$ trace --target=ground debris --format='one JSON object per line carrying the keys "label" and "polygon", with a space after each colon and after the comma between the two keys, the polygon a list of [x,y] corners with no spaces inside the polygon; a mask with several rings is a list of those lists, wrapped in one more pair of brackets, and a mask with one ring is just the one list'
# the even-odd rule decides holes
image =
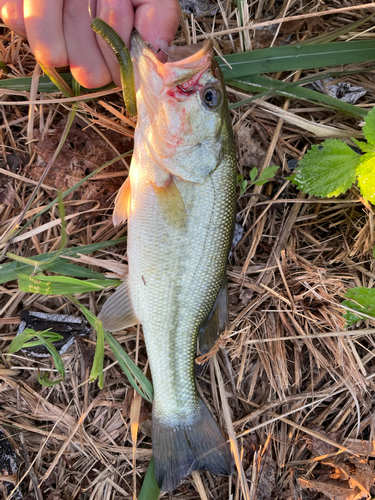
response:
{"label": "ground debris", "polygon": [[[251,170],[277,164],[278,176],[263,186],[250,186],[242,195],[237,187],[237,239],[228,262],[229,321],[217,347],[224,346],[228,356],[217,355],[242,463],[236,464],[232,478],[201,473],[205,493],[201,499],[342,500],[366,498],[374,477],[371,468],[374,459],[375,349],[373,322],[366,319],[346,330],[341,304],[348,289],[355,287],[375,288],[374,248],[375,242],[374,212],[363,205],[355,185],[340,198],[318,199],[300,194],[288,178],[308,148],[322,141],[267,112],[258,102],[267,102],[310,121],[361,132],[361,118],[320,104],[270,92],[253,93],[228,84],[227,91],[237,149],[238,175],[249,184]],[[135,392],[110,348],[105,344],[103,389],[89,379],[95,350],[95,333],[80,337],[62,356],[66,374],[64,381],[52,388],[39,385],[37,373],[51,373],[51,359],[6,353],[16,334],[21,309],[51,314],[77,315],[78,309],[60,296],[53,297],[21,292],[13,279],[0,287],[0,339],[4,365],[0,366],[0,423],[22,460],[22,434],[38,485],[51,467],[49,478],[37,489],[45,500],[91,500],[137,498],[152,454],[151,404],[141,403],[137,439],[132,439],[130,411]],[[374,17],[355,29],[353,23],[373,13],[358,0],[292,1],[219,1],[201,2],[214,7],[208,14],[184,13],[173,45],[184,46],[212,37],[217,56],[278,45],[310,42],[313,37],[347,27],[351,29],[338,40],[367,40],[373,36]],[[87,124],[76,119],[62,151],[21,223],[30,223],[1,255],[0,270],[10,262],[5,251],[27,258],[59,251],[61,240],[58,206],[38,215],[57,195],[56,189],[65,190],[120,153],[132,150],[132,141],[123,135],[132,125],[121,111],[118,90],[78,107],[112,145]],[[60,139],[68,113],[62,93],[38,95],[35,107],[27,104],[31,94],[1,90],[0,165],[9,175],[0,176],[0,236],[7,234],[17,222]],[[108,215],[116,192],[127,176],[127,165],[119,161],[66,197],[68,248],[98,243],[101,249],[84,256],[75,254],[72,263],[119,277],[127,273],[126,224],[114,228]],[[369,111],[375,102],[373,62],[337,68],[320,68],[261,75],[303,88],[308,82],[351,71],[341,76],[353,86],[367,89],[358,106]],[[0,55],[10,72],[8,77],[0,67],[0,80],[32,76],[36,63],[26,39],[1,28]],[[200,365],[197,386],[225,435],[227,427],[223,417],[222,400],[211,360]],[[113,335],[148,379],[150,371],[141,327],[130,327]],[[76,297],[96,316],[113,289],[105,289]],[[189,476],[170,498],[197,499],[200,493]],[[19,486],[25,500],[37,500],[29,473]],[[108,241],[125,237],[117,246],[104,246]],[[240,480],[251,492],[248,498]],[[23,465],[18,478],[28,469]],[[87,208],[91,213],[78,215]]]}
{"label": "ground debris", "polygon": [[[107,142],[77,117],[72,125],[66,141],[59,155],[48,173],[44,183],[64,192],[93,171],[116,157],[117,153]],[[98,201],[100,207],[108,207],[113,196],[127,177],[126,176],[115,178],[110,176],[87,182],[65,198],[67,200],[77,200]],[[39,181],[47,165],[55,151],[67,120],[66,117],[56,124],[54,135],[47,135],[43,138],[38,129],[34,131],[34,136],[40,141],[32,147],[38,156],[37,162],[28,167],[27,172],[34,180]],[[112,131],[108,131],[105,136],[121,154],[132,149],[132,140],[127,137],[119,135]],[[119,161],[105,169],[106,174],[113,172],[126,170],[124,164]],[[91,203],[80,207],[80,210],[93,208],[93,204]],[[75,211],[76,207],[68,207],[69,214]]]}
{"label": "ground debris", "polygon": [[343,453],[332,458],[321,460],[320,463],[333,468],[332,472],[328,479],[314,480],[299,478],[298,481],[302,488],[308,488],[322,493],[332,500],[354,500],[367,499],[371,498],[370,489],[374,483],[375,477],[373,470],[364,459]]}

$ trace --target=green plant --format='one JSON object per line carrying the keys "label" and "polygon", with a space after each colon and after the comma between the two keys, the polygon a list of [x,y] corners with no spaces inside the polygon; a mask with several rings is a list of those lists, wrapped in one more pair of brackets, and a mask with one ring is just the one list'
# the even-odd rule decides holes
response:
{"label": "green plant", "polygon": [[315,145],[307,152],[301,160],[297,171],[290,178],[293,183],[305,193],[322,197],[328,197],[337,196],[346,192],[357,179],[358,186],[365,201],[375,204],[375,107],[366,116],[363,128],[364,135],[367,142],[352,140],[363,153],[358,153],[351,148],[343,141],[336,139],[328,139],[319,146]]}
{"label": "green plant", "polygon": [[363,287],[350,288],[346,293],[345,296],[348,300],[343,301],[342,305],[353,310],[358,311],[358,315],[352,311],[348,311],[343,315],[346,320],[346,325],[347,327],[352,325],[363,319],[365,319],[369,316],[375,318],[375,289],[371,289]]}
{"label": "green plant", "polygon": [[258,171],[255,166],[249,173],[250,181],[246,180],[243,175],[237,175],[237,182],[240,188],[240,195],[242,196],[248,189],[254,185],[260,186],[270,181],[274,176],[276,172],[279,168],[278,166],[270,166],[265,168],[257,179]]}
{"label": "green plant", "polygon": [[24,348],[44,345],[50,353],[53,359],[56,368],[61,377],[60,379],[53,381],[45,374],[42,377],[38,372],[38,379],[39,383],[45,386],[52,386],[61,382],[65,376],[65,368],[62,360],[58,352],[52,343],[58,340],[62,340],[63,336],[50,330],[36,331],[32,329],[26,328],[23,332],[16,336],[10,344],[8,352],[10,354],[17,352]]}

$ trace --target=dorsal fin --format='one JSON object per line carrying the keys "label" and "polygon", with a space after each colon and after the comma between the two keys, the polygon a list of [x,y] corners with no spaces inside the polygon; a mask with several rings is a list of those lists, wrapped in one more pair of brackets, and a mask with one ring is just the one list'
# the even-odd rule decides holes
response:
{"label": "dorsal fin", "polygon": [[116,197],[115,202],[115,206],[113,214],[113,223],[115,227],[121,223],[126,221],[129,215],[130,202],[131,196],[131,191],[130,178],[128,177],[121,187]]}

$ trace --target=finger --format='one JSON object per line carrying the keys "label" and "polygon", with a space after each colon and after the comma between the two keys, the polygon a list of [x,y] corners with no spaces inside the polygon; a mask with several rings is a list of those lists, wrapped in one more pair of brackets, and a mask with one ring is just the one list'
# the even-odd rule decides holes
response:
{"label": "finger", "polygon": [[[181,10],[178,0],[163,0],[162,4],[159,0],[133,0],[133,4],[135,8],[135,18],[134,27],[140,34],[144,40],[149,42],[156,48],[167,50],[175,35],[180,22]],[[163,60],[164,56],[160,56],[160,59]]]}
{"label": "finger", "polygon": [[104,86],[112,81],[112,77],[96,40],[96,36],[90,26],[91,20],[87,5],[87,0],[65,0],[63,17],[65,41],[67,48],[71,71],[75,79],[82,85],[87,88],[96,88]]}
{"label": "finger", "polygon": [[[119,35],[128,47],[130,46],[130,36],[133,29],[134,19],[134,14],[133,7],[130,0],[98,0],[97,11],[96,15],[112,27]],[[119,67],[116,56],[104,40],[97,35],[98,43],[107,65],[111,73],[113,81],[120,87],[121,83]]]}
{"label": "finger", "polygon": [[7,26],[13,31],[21,35],[22,36],[26,36],[26,32],[25,27],[23,11],[23,0],[0,0],[0,17]]}
{"label": "finger", "polygon": [[63,25],[63,0],[24,0],[24,18],[26,30],[30,46],[36,58],[43,64],[58,67],[69,65],[68,54],[64,38]]}

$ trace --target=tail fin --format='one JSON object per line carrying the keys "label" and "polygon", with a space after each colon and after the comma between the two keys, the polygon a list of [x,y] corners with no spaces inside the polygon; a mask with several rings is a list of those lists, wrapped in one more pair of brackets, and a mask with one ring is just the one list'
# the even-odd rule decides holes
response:
{"label": "tail fin", "polygon": [[183,422],[174,427],[160,420],[153,416],[153,451],[155,463],[155,474],[157,482],[162,491],[173,491],[181,481],[195,470],[207,470],[216,474],[232,474],[232,460],[229,445],[225,440],[217,424],[209,412],[203,401],[199,399],[200,405],[193,419],[189,419],[189,423]]}

